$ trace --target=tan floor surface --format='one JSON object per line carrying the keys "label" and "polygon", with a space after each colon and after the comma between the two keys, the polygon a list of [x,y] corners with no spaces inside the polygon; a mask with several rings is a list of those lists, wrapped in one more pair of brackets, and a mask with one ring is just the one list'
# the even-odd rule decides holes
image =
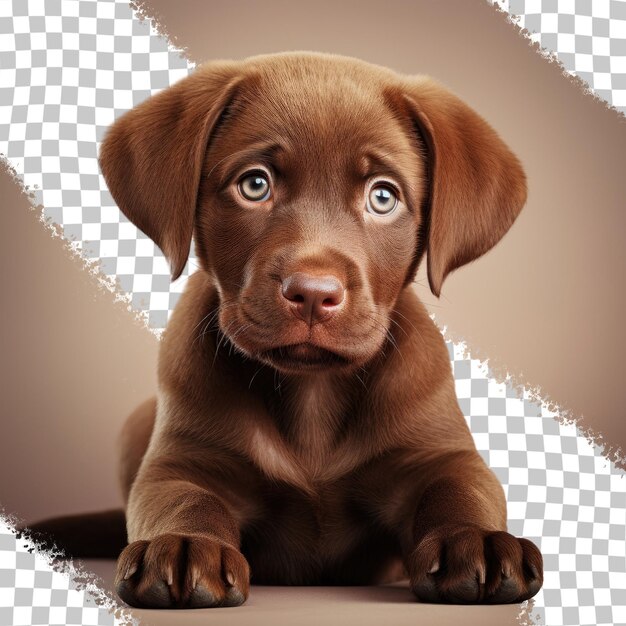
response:
{"label": "tan floor surface", "polygon": [[[182,610],[175,611],[133,610],[143,626],[165,626],[217,624],[223,626],[415,626],[506,626],[519,624],[520,605],[478,606],[452,606],[421,604],[414,600],[406,584],[375,587],[283,587],[253,586],[250,597],[244,606],[233,608]],[[87,570],[94,572],[102,579],[105,589],[112,590],[112,582],[114,575],[114,561],[86,560],[83,564]]]}

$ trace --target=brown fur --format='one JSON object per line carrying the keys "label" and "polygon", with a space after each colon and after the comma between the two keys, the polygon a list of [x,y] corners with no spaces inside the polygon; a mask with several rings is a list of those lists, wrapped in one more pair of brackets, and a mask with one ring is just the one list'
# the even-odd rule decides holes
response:
{"label": "brown fur", "polygon": [[[158,397],[134,412],[124,430],[121,472],[130,544],[119,557],[118,594],[132,605],[154,607],[235,605],[246,599],[250,581],[283,584],[367,584],[393,580],[407,573],[418,599],[445,602],[519,602],[535,594],[543,581],[541,556],[534,544],[506,533],[506,506],[501,486],[478,454],[458,404],[444,339],[410,287],[420,258],[426,253],[431,290],[438,295],[448,273],[486,252],[506,233],[526,200],[525,176],[517,159],[487,123],[449,91],[426,76],[407,77],[356,60],[328,55],[297,53],[211,63],[127,113],[111,127],[101,150],[101,168],[120,209],[158,244],[170,260],[174,278],[182,273],[193,233],[200,269],[190,278],[160,346]],[[290,303],[279,293],[283,279],[294,272],[334,276],[345,285],[346,299],[337,314],[312,326],[291,314]],[[375,217],[364,210],[366,183],[375,175],[398,183],[401,205],[391,216]],[[271,170],[272,198],[256,206],[238,196],[236,182],[243,172],[261,164]],[[301,363],[283,359],[285,347],[309,342]],[[306,357],[322,353],[328,362],[307,363]]]}

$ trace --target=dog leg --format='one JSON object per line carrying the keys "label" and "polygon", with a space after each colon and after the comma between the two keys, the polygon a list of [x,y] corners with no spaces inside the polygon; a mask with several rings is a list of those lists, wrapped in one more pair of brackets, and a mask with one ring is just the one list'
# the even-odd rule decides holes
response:
{"label": "dog leg", "polygon": [[461,457],[452,472],[431,474],[435,477],[425,489],[419,501],[414,520],[413,549],[405,558],[410,577],[412,590],[419,600],[426,602],[449,603],[515,603],[524,601],[537,593],[543,582],[542,556],[537,547],[527,539],[517,538],[506,532],[506,505],[502,488],[493,474],[476,453]]}
{"label": "dog leg", "polygon": [[152,469],[139,477],[131,492],[127,514],[130,542],[118,559],[116,589],[119,596],[131,606],[150,608],[192,608],[241,605],[249,594],[249,565],[239,550],[239,531],[236,521],[218,496],[195,484],[184,480],[162,480],[162,473]]}

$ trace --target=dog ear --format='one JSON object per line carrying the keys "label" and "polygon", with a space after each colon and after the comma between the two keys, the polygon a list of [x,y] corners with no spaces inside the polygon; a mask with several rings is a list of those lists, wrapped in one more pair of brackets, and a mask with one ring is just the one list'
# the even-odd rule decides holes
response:
{"label": "dog ear", "polygon": [[234,93],[237,75],[236,63],[216,62],[201,67],[192,74],[140,104],[120,117],[108,130],[100,150],[99,163],[112,196],[125,216],[156,243],[169,261],[173,280],[180,276],[188,258],[193,231],[198,191],[203,162],[211,132]]}
{"label": "dog ear", "polygon": [[428,277],[431,291],[439,297],[443,281],[450,272],[487,252],[503,237],[518,215],[526,200],[526,177],[520,162],[486,121],[451,92],[428,77],[417,77],[409,80],[404,89],[405,101],[426,145],[428,156],[429,185],[425,226],[426,240],[422,246],[427,252]]}

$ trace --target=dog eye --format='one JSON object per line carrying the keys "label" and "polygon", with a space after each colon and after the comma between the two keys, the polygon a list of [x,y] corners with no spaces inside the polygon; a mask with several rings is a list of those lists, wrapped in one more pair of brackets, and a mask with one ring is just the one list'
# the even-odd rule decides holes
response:
{"label": "dog eye", "polygon": [[392,212],[396,207],[398,203],[398,198],[394,189],[388,185],[379,184],[372,187],[369,193],[367,201],[367,208],[369,212],[378,215],[386,215]]}
{"label": "dog eye", "polygon": [[242,196],[247,200],[257,202],[266,201],[270,196],[270,184],[267,175],[263,172],[254,172],[248,174],[241,179],[239,183],[239,190]]}

